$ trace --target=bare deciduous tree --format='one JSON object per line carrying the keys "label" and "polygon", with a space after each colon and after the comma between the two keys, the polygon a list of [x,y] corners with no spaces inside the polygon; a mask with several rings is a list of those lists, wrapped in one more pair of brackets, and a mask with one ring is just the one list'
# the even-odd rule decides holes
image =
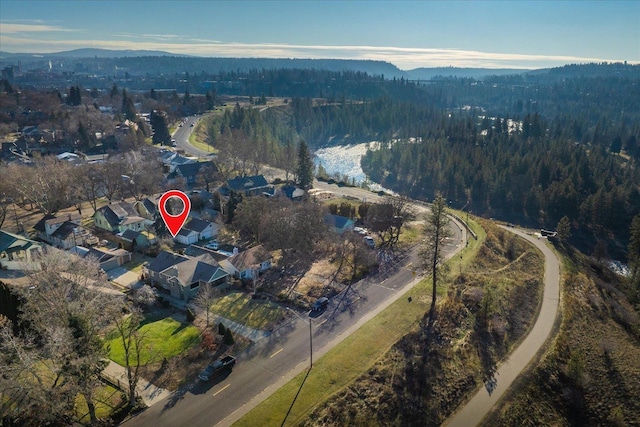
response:
{"label": "bare deciduous tree", "polygon": [[87,403],[92,424],[97,421],[95,406],[94,390],[99,384],[99,375],[105,365],[101,334],[111,319],[109,307],[113,306],[114,300],[120,298],[107,293],[105,279],[94,261],[77,258],[67,253],[51,249],[39,259],[39,269],[28,274],[29,285],[24,288],[21,321],[24,326],[22,335],[15,335],[7,328],[3,329],[1,343],[3,356],[0,360],[2,375],[2,395],[13,403],[16,416],[37,420],[41,423],[73,420],[75,401],[78,395],[82,395]]}

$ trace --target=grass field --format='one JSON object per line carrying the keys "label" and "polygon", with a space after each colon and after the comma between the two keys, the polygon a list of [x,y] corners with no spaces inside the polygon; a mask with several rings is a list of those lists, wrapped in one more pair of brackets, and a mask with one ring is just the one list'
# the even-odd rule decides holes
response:
{"label": "grass field", "polygon": [[[123,393],[111,386],[102,386],[95,390],[94,390],[96,409],[95,407],[97,419],[105,419],[111,415],[123,402]],[[89,423],[90,419],[86,401],[82,395],[78,395],[76,399],[76,408],[77,419],[82,423]]]}
{"label": "grass field", "polygon": [[211,312],[255,329],[267,330],[282,319],[287,316],[286,310],[280,306],[269,301],[263,300],[252,299],[250,295],[240,292],[234,292],[217,299],[211,307]]}
{"label": "grass field", "polygon": [[[141,353],[141,364],[143,365],[160,360],[172,358],[182,353],[190,347],[199,343],[201,338],[199,330],[194,326],[180,322],[170,317],[161,319],[148,321],[139,328],[139,333],[144,335],[143,346]],[[124,352],[120,338],[114,330],[107,338],[106,344],[108,349],[109,358],[120,365],[125,365]]]}

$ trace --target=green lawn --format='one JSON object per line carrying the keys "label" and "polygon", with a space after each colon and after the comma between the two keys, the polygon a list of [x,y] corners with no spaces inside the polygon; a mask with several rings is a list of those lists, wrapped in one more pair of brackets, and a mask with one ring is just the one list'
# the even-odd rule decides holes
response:
{"label": "green lawn", "polygon": [[250,295],[240,292],[234,292],[217,299],[211,307],[211,312],[255,329],[266,330],[271,326],[287,315],[286,310],[280,306],[272,302],[264,300],[253,300]]}
{"label": "green lawn", "polygon": [[[430,277],[426,277],[406,294],[412,297],[411,303],[403,296],[315,362],[313,368],[300,390],[299,388],[308,372],[302,372],[238,421],[233,426],[270,426],[295,425],[299,423],[316,407],[345,387],[373,365],[394,343],[411,330],[429,309],[431,298]],[[478,242],[472,239],[461,257],[457,256],[450,260],[450,268],[455,271],[459,263],[472,258],[479,248],[484,236],[480,234]],[[285,422],[283,420],[299,390],[299,394]],[[438,295],[444,295],[446,291],[445,286],[439,286]],[[473,230],[477,232],[481,229],[476,223],[472,223]]]}
{"label": "green lawn", "polygon": [[[141,364],[144,365],[167,358],[168,359],[178,355],[191,346],[199,343],[201,338],[199,331],[195,326],[180,322],[170,317],[146,322],[140,327],[139,332],[144,335],[143,346],[141,353]],[[108,349],[109,358],[120,365],[125,365],[124,352],[121,340],[114,330],[107,338],[106,344]]]}
{"label": "green lawn", "polygon": [[[123,395],[119,390],[111,386],[103,386],[94,390],[95,397],[96,413],[97,418],[104,419],[110,416],[123,402]],[[76,403],[75,407],[77,418],[81,423],[88,423],[90,419],[85,398],[79,394],[76,399]]]}

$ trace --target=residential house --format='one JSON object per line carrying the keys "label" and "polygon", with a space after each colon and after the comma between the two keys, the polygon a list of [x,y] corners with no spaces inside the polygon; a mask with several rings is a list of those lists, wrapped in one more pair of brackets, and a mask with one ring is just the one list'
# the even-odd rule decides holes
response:
{"label": "residential house", "polygon": [[169,161],[165,163],[165,165],[168,169],[168,171],[170,174],[174,172],[177,167],[183,165],[191,163],[196,163],[196,160],[191,158],[186,157],[181,155],[176,155],[172,157],[171,157]]}
{"label": "residential house", "polygon": [[156,259],[145,268],[145,274],[160,291],[180,300],[188,300],[195,296],[203,285],[209,284],[215,287],[227,287],[228,273],[220,267],[216,261],[209,255],[203,255],[193,258],[189,258],[165,252],[161,252]]}
{"label": "residential house", "polygon": [[133,207],[139,216],[155,222],[158,218],[159,212],[158,208],[157,201],[148,197],[146,197],[142,200],[134,202]]}
{"label": "residential house", "polygon": [[169,267],[189,259],[189,258],[181,255],[166,251],[161,251],[152,262],[145,266],[143,270],[145,277],[153,282],[159,283],[161,279],[160,273]]}
{"label": "residential house", "polygon": [[89,231],[80,225],[82,217],[78,214],[70,213],[57,217],[50,214],[45,215],[34,227],[37,237],[55,247],[64,249],[66,250],[78,245],[84,245],[89,242],[96,240]]}
{"label": "residential house", "polygon": [[218,173],[218,169],[214,162],[210,161],[206,162],[193,162],[177,165],[172,172],[167,177],[167,181],[172,181],[180,177],[182,177],[188,185],[193,185],[197,183],[198,173],[199,175],[204,168],[208,168],[211,170],[206,173],[211,177]]}
{"label": "residential house", "polygon": [[120,266],[132,260],[132,253],[122,248],[114,248],[110,249],[108,248],[94,247],[88,248],[81,246],[76,246],[70,249],[70,252],[75,254],[83,258],[86,258],[90,257],[96,260],[103,271],[108,271]]}
{"label": "residential house", "polygon": [[42,253],[42,244],[33,240],[27,238],[23,236],[0,230],[0,268],[10,270],[24,270],[35,269],[34,261],[37,255]]}
{"label": "residential house", "polygon": [[228,198],[231,191],[234,191],[248,197],[258,195],[268,195],[270,196],[274,194],[274,187],[267,182],[263,175],[254,175],[256,176],[242,177],[237,177],[226,181],[226,183],[218,190],[222,197]]}
{"label": "residential house", "polygon": [[290,199],[295,201],[296,200],[302,200],[305,194],[304,190],[295,186],[295,185],[288,184],[280,188],[280,192]]}
{"label": "residential house", "polygon": [[329,226],[332,231],[338,234],[342,234],[346,231],[353,231],[355,225],[355,221],[347,217],[341,216],[340,215],[326,214],[324,218],[325,223]]}
{"label": "residential house", "polygon": [[157,243],[157,237],[152,232],[144,230],[142,231],[126,230],[121,234],[119,236],[122,241],[122,246],[129,251],[133,252],[137,250],[141,250],[149,247]]}
{"label": "residential house", "polygon": [[263,245],[259,245],[241,252],[235,249],[232,256],[220,262],[221,267],[225,269],[232,276],[242,280],[251,280],[258,275],[271,268],[272,255],[265,249]]}
{"label": "residential house", "polygon": [[98,209],[95,213],[93,217],[95,221],[95,226],[101,229],[115,233],[123,232],[128,229],[136,231],[141,231],[154,224],[155,221],[139,216],[138,212],[129,204],[125,202],[116,202]]}
{"label": "residential house", "polygon": [[205,240],[213,238],[218,235],[219,226],[215,223],[195,218],[193,218],[185,224],[175,238],[175,240],[186,245],[194,243],[201,240]]}

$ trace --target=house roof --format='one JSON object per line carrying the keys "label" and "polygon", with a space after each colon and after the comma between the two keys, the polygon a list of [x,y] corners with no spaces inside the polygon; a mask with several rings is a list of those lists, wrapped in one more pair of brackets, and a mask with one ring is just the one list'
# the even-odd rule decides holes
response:
{"label": "house roof", "polygon": [[184,225],[183,229],[193,230],[194,231],[199,233],[203,231],[212,224],[211,222],[202,220],[197,218],[192,218],[188,223]]}
{"label": "house roof", "polygon": [[59,239],[64,240],[71,234],[76,230],[80,228],[77,224],[69,221],[66,221],[52,233],[51,236]]}
{"label": "house roof", "polygon": [[156,202],[147,197],[140,201],[149,213],[154,214],[157,212],[157,206]]}
{"label": "house roof", "polygon": [[339,229],[342,229],[350,223],[355,223],[352,219],[343,216],[330,214],[326,214],[324,217],[324,221],[329,225]]}
{"label": "house roof", "polygon": [[16,252],[30,248],[32,246],[40,246],[39,243],[22,236],[15,234],[2,230],[0,230],[0,252],[8,252],[6,253]]}
{"label": "house roof", "polygon": [[158,255],[152,262],[148,264],[146,268],[151,271],[158,272],[158,273],[166,269],[171,266],[181,263],[188,260],[186,257],[166,251],[161,251]]}
{"label": "house roof", "polygon": [[201,261],[197,258],[193,258],[181,263],[169,267],[162,272],[162,273],[172,277],[176,277],[181,284],[185,286],[201,281],[207,283],[211,282],[219,278],[224,277],[227,273],[221,274],[221,268],[216,264],[212,264]]}
{"label": "house roof", "polygon": [[266,180],[263,175],[254,175],[256,176],[242,177],[237,177],[227,181],[227,186],[230,190],[237,191],[242,191],[242,192],[269,186],[268,182]]}
{"label": "house roof", "polygon": [[190,163],[195,163],[195,160],[179,155],[177,155],[171,159],[170,162],[172,165],[176,165],[176,166],[185,164]]}
{"label": "house roof", "polygon": [[50,214],[46,214],[34,227],[35,230],[41,232],[46,232],[46,225],[50,226],[63,223],[67,221],[78,221],[82,219],[82,215],[75,213],[68,213],[57,216]]}
{"label": "house roof", "polygon": [[144,220],[144,219],[138,216],[138,214],[133,207],[129,204],[125,202],[116,202],[98,209],[97,212],[101,212],[109,224],[114,227],[122,223],[122,221],[130,217],[133,219],[134,216],[136,220],[127,222],[129,223],[134,222],[138,222]]}
{"label": "house roof", "polygon": [[259,245],[229,257],[228,260],[237,270],[242,271],[256,267],[263,262],[271,259],[272,257],[270,253],[265,249],[263,245]]}
{"label": "house roof", "polygon": [[172,159],[177,155],[175,152],[171,151],[168,151],[161,153],[159,157],[160,161],[164,162],[168,162]]}
{"label": "house roof", "polygon": [[186,237],[187,236],[191,235],[192,233],[197,234],[197,232],[193,230],[186,228],[186,226],[183,226],[177,234],[177,235]]}
{"label": "house roof", "polygon": [[280,189],[288,198],[292,199],[296,198],[303,197],[305,193],[304,190],[299,188],[292,185],[285,185]]}
{"label": "house roof", "polygon": [[140,232],[129,229],[126,229],[121,235],[121,237],[125,240],[130,241],[134,241],[140,234]]}
{"label": "house roof", "polygon": [[191,163],[182,164],[177,166],[176,167],[175,171],[184,177],[191,177],[197,175],[204,166],[211,165],[216,165],[212,162],[195,162]]}

